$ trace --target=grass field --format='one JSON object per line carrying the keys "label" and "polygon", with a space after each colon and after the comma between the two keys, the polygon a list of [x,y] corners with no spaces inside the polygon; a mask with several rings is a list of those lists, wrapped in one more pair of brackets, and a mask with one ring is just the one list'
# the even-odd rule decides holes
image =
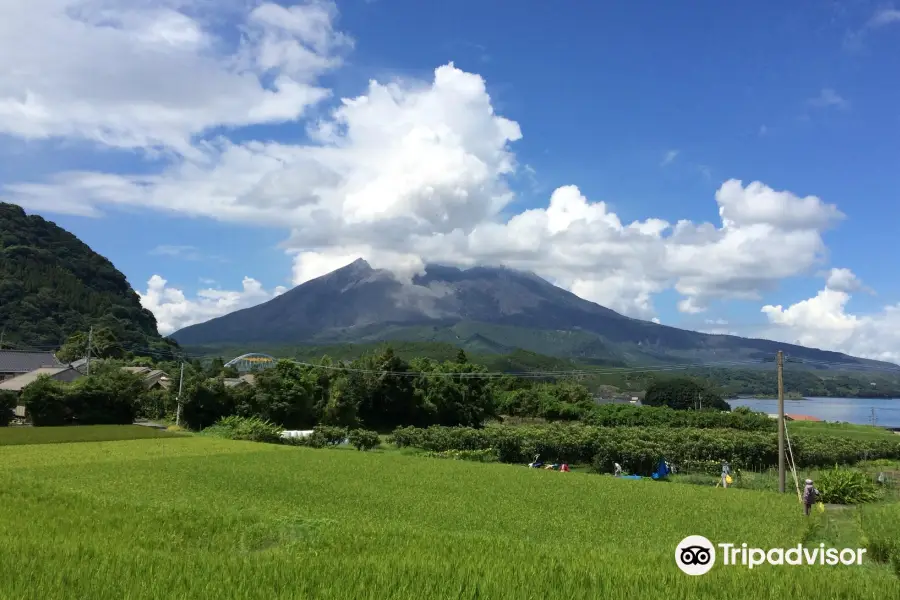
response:
{"label": "grass field", "polygon": [[39,427],[0,427],[0,446],[81,442],[94,442],[168,437],[177,437],[177,433],[136,425],[93,425],[89,426]]}
{"label": "grass field", "polygon": [[886,429],[869,425],[861,425],[845,423],[815,422],[803,421],[794,421],[787,424],[789,436],[827,436],[854,439],[871,440],[886,440],[896,442],[900,441],[900,436]]}
{"label": "grass field", "polygon": [[59,598],[169,598],[466,599],[726,598],[771,597],[886,598],[900,592],[897,579],[887,567],[871,564],[860,566],[715,567],[708,575],[692,578],[678,571],[673,558],[676,544],[690,534],[766,548],[795,545],[812,533],[794,498],[746,490],[727,490],[533,470],[518,467],[345,450],[317,450],[197,437],[8,447],[0,451],[0,561],[9,566],[0,580],[0,598]]}

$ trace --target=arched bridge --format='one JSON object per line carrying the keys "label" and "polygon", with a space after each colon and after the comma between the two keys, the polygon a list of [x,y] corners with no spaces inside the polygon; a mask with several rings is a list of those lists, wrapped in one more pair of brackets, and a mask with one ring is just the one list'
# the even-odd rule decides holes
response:
{"label": "arched bridge", "polygon": [[258,353],[248,353],[237,357],[229,361],[224,365],[227,367],[234,367],[240,372],[249,372],[269,368],[275,366],[277,359],[269,355]]}

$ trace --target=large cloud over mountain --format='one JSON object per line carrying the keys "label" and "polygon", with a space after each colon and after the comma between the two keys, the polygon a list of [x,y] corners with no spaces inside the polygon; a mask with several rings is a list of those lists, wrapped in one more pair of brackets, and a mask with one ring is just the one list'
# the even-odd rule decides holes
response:
{"label": "large cloud over mountain", "polygon": [[[435,68],[432,80],[371,81],[359,96],[329,103],[330,92],[318,83],[320,75],[339,67],[354,41],[336,28],[337,8],[326,0],[316,0],[295,6],[178,0],[152,3],[140,0],[39,0],[9,4],[0,23],[0,132],[22,138],[71,138],[168,157],[164,166],[149,173],[61,172],[46,180],[6,184],[3,198],[36,209],[98,216],[108,207],[131,206],[249,224],[281,227],[290,232],[284,248],[294,256],[294,283],[300,283],[361,257],[406,278],[431,261],[461,265],[500,264],[533,271],[589,299],[634,316],[654,317],[653,295],[671,287],[681,295],[680,310],[699,313],[715,298],[755,299],[782,279],[810,272],[826,259],[822,233],[844,216],[818,197],[774,189],[760,182],[724,181],[713,198],[720,216],[718,223],[669,222],[651,217],[625,224],[602,199],[588,199],[574,184],[553,190],[545,206],[504,217],[515,197],[509,181],[520,169],[513,151],[525,128],[495,112],[483,77],[448,64]],[[267,293],[246,280],[243,292],[226,292],[227,301],[189,300],[153,279],[144,297],[169,330],[262,300]],[[229,137],[233,127],[288,122],[305,122],[303,139],[293,142]],[[799,321],[768,311],[773,321],[788,326]]]}

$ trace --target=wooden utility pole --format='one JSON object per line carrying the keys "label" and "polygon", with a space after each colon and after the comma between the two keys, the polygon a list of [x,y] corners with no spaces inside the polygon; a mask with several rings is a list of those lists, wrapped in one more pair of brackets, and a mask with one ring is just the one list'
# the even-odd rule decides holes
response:
{"label": "wooden utility pole", "polygon": [[785,493],[785,435],[784,412],[784,396],[783,373],[783,352],[779,350],[777,354],[777,375],[778,397],[778,459],[779,493]]}
{"label": "wooden utility pole", "polygon": [[3,348],[3,340],[5,336],[5,326],[0,333],[0,350],[4,349]]}
{"label": "wooden utility pole", "polygon": [[87,347],[86,366],[86,375],[89,376],[90,374],[90,362],[91,358],[92,338],[92,325],[89,331],[89,335]]}
{"label": "wooden utility pole", "polygon": [[183,379],[184,367],[184,362],[181,363],[180,371],[179,386],[177,398],[176,419],[176,426],[180,426],[181,406],[181,399]]}

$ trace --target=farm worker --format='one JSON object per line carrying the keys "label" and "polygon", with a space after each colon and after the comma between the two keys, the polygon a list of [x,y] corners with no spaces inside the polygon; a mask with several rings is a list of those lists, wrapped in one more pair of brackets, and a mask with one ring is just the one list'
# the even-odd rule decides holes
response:
{"label": "farm worker", "polygon": [[816,501],[819,495],[819,491],[815,488],[811,479],[806,479],[803,494],[803,501],[805,508],[805,514],[809,516],[811,507]]}
{"label": "farm worker", "polygon": [[560,468],[560,472],[571,472],[567,463],[563,463]]}
{"label": "farm worker", "polygon": [[721,477],[722,481],[721,481],[723,488],[727,487],[728,480],[731,472],[730,465],[724,458],[721,462],[722,466],[721,471]]}
{"label": "farm worker", "polygon": [[614,462],[614,476],[617,477],[621,476],[622,472],[622,468],[620,464],[616,462],[615,464]]}

